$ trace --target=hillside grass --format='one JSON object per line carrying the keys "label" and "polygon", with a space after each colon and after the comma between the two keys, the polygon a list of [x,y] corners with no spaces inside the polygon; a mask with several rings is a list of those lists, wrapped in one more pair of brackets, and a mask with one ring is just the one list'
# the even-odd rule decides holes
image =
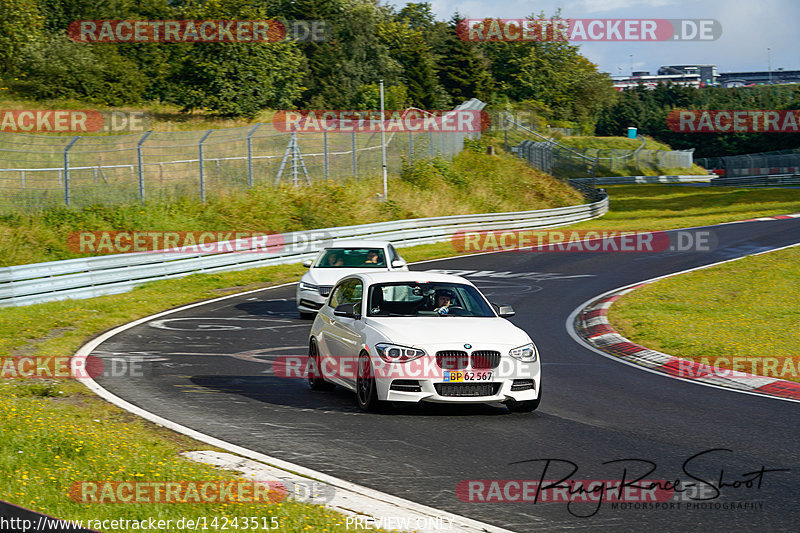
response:
{"label": "hillside grass", "polygon": [[382,184],[380,180],[355,180],[316,182],[310,186],[259,186],[247,191],[234,191],[210,197],[205,204],[195,198],[181,197],[169,202],[164,201],[116,206],[95,205],[81,209],[53,208],[39,214],[16,214],[0,215],[0,267],[72,258],[87,255],[70,250],[67,243],[71,234],[83,231],[242,231],[285,232],[395,220],[449,215],[541,209],[581,204],[583,197],[568,185],[528,166],[525,162],[510,155],[489,156],[466,149],[451,162],[439,159],[419,161],[388,181],[389,200],[379,201]]}
{"label": "hillside grass", "polygon": [[[637,139],[632,139],[622,136],[599,137],[593,136],[564,136],[559,139],[560,143],[579,150],[592,149],[608,150],[612,149],[623,150],[632,150],[637,148],[641,145],[641,141]],[[649,136],[643,136],[647,139],[644,149],[652,149],[670,151],[673,150],[669,145],[658,141]]]}

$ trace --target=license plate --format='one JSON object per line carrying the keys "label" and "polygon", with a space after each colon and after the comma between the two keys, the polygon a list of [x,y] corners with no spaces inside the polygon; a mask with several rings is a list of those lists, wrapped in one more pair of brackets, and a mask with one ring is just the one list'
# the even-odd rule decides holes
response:
{"label": "license plate", "polygon": [[484,382],[491,381],[493,372],[491,371],[444,371],[443,381],[446,383],[480,382]]}

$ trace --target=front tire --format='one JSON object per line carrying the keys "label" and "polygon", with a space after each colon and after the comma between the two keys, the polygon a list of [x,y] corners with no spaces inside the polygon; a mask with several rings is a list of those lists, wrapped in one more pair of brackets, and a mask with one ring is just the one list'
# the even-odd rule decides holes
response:
{"label": "front tire", "polygon": [[324,380],[321,369],[318,348],[315,341],[311,341],[309,345],[309,351],[307,367],[307,376],[309,387],[313,390],[330,390],[335,386]]}
{"label": "front tire", "polygon": [[358,362],[358,368],[356,382],[356,396],[358,407],[363,411],[376,411],[383,406],[384,402],[378,400],[376,384],[372,365],[370,357],[366,352],[362,352],[359,357]]}

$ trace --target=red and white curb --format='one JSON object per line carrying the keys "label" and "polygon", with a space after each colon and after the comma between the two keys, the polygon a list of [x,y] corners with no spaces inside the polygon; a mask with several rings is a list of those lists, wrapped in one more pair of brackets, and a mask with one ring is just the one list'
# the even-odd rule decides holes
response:
{"label": "red and white curb", "polygon": [[[573,312],[567,322],[567,329],[573,337],[585,343],[597,352],[650,371],[667,375],[674,378],[747,393],[793,401],[800,401],[800,383],[707,365],[654,350],[632,342],[619,334],[609,322],[607,312],[611,305],[622,296],[634,290],[662,279],[740,259],[734,259],[651,279],[640,283],[613,290],[581,306]],[[787,218],[800,218],[800,214],[762,219],[767,220]],[[758,255],[800,245],[799,243],[752,255]]]}
{"label": "red and white curb", "polygon": [[748,222],[761,221],[768,221],[788,219],[796,218],[800,218],[800,212],[795,214],[782,215],[767,217],[761,217],[739,221],[733,222],[736,223]]}

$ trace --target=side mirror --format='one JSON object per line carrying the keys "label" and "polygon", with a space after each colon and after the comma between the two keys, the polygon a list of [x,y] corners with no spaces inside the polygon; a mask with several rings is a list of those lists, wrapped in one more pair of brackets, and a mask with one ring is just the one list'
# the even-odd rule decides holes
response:
{"label": "side mirror", "polygon": [[512,306],[508,305],[492,304],[496,309],[498,315],[502,318],[507,318],[515,316],[515,312]]}
{"label": "side mirror", "polygon": [[392,269],[393,268],[402,268],[406,266],[407,265],[406,261],[399,259],[400,260],[395,260],[391,262]]}
{"label": "side mirror", "polygon": [[303,261],[302,260],[302,265],[307,268],[310,268],[313,263],[313,260],[311,259],[307,259]]}
{"label": "side mirror", "polygon": [[333,313],[336,316],[344,317],[348,318],[352,318],[356,320],[360,320],[361,316],[359,311],[360,309],[360,302],[358,303],[346,303],[338,305],[334,310]]}

